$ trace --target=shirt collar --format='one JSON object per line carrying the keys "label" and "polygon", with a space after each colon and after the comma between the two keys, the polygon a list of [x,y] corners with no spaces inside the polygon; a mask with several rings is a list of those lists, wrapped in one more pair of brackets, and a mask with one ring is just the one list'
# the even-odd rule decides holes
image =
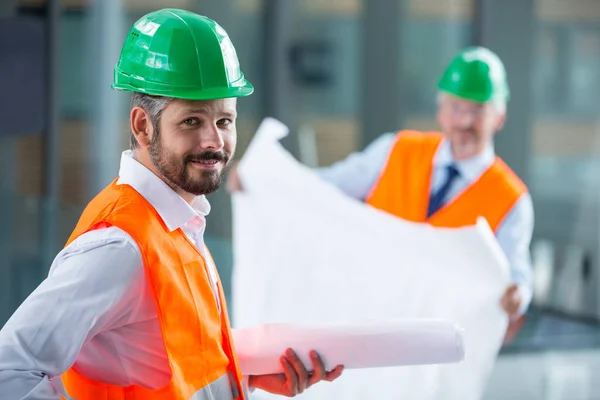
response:
{"label": "shirt collar", "polygon": [[181,227],[194,218],[198,216],[203,219],[210,213],[210,205],[205,196],[199,196],[195,198],[191,205],[187,202],[172,189],[161,179],[149,169],[135,159],[131,150],[122,152],[120,166],[118,184],[126,184],[130,186],[146,199],[155,209],[171,232]]}
{"label": "shirt collar", "polygon": [[460,173],[460,176],[470,182],[475,181],[485,170],[491,166],[495,158],[494,148],[492,144],[488,145],[483,151],[470,158],[459,161],[455,161],[452,152],[449,140],[443,139],[436,153],[434,160],[434,168],[446,168],[449,164],[454,164]]}

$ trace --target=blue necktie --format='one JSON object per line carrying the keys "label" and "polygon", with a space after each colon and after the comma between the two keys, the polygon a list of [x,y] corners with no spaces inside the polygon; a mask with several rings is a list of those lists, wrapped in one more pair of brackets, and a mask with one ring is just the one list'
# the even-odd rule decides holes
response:
{"label": "blue necktie", "polygon": [[446,179],[445,181],[436,193],[432,194],[429,201],[428,210],[427,216],[428,218],[441,208],[444,204],[445,199],[452,184],[456,177],[460,175],[455,165],[451,164],[446,167]]}

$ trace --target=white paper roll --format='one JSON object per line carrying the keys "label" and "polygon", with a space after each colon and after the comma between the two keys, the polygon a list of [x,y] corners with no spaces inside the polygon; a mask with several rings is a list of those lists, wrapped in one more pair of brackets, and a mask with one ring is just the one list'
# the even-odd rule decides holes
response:
{"label": "white paper roll", "polygon": [[328,370],[340,364],[349,369],[454,363],[463,361],[465,353],[462,329],[452,322],[434,320],[388,320],[349,325],[320,325],[268,324],[233,331],[234,342],[243,374],[248,375],[258,375],[284,372],[279,360],[288,347],[294,349],[309,371],[313,369],[308,353],[314,349],[322,356]]}

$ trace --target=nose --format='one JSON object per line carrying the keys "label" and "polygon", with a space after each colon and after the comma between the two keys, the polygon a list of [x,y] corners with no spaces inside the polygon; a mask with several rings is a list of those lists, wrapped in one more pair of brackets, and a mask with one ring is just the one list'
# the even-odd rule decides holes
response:
{"label": "nose", "polygon": [[203,150],[207,150],[216,151],[221,150],[224,146],[224,141],[221,133],[216,123],[211,123],[204,126],[200,133],[200,146]]}
{"label": "nose", "polygon": [[464,112],[457,113],[455,116],[456,126],[461,128],[465,130],[470,128],[473,126],[475,118],[474,117],[473,113],[466,111],[468,112],[462,111]]}

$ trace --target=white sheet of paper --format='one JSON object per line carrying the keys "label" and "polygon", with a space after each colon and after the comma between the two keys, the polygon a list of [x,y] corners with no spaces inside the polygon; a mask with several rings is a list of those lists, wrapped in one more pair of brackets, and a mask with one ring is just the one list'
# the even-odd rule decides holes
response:
{"label": "white sheet of paper", "polygon": [[[351,199],[319,178],[314,172],[298,163],[280,144],[279,140],[287,134],[287,128],[277,120],[265,119],[240,163],[238,171],[246,190],[233,197],[234,228],[233,327],[242,328],[268,323],[313,324],[331,323],[352,324],[373,320],[430,318],[456,322],[465,329],[465,361],[459,364],[348,370],[334,383],[314,385],[298,399],[361,399],[476,400],[480,398],[498,352],[507,324],[507,319],[498,302],[509,281],[507,262],[488,224],[482,219],[477,225],[458,229],[440,228],[405,221]],[[257,391],[256,398],[275,398]]]}
{"label": "white sheet of paper", "polygon": [[315,350],[320,354],[328,371],[341,364],[347,369],[386,367],[406,365],[422,365],[461,362],[464,357],[464,342],[462,329],[455,324],[437,320],[382,320],[353,325],[331,324],[327,325],[267,324],[233,331],[234,341],[243,375],[260,375],[284,372],[279,360],[289,346],[294,349],[308,370],[312,372],[312,364],[309,357],[310,351]]}

